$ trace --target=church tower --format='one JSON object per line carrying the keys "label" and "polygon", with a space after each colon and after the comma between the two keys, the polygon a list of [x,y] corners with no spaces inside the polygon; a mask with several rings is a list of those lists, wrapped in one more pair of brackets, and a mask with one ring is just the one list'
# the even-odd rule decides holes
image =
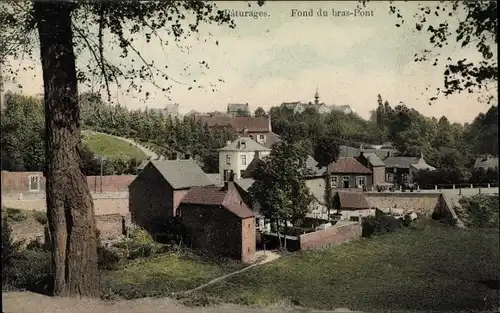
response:
{"label": "church tower", "polygon": [[319,92],[317,87],[316,90],[314,97],[315,100],[315,104],[319,104]]}

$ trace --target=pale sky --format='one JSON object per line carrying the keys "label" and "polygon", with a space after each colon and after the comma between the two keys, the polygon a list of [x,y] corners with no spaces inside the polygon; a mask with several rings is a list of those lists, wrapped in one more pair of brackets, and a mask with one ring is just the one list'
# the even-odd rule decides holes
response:
{"label": "pale sky", "polygon": [[[267,2],[262,8],[253,3],[250,9],[246,2],[219,2],[217,7],[245,11],[265,11],[268,17],[235,17],[236,28],[212,25],[200,27],[199,38],[189,39],[186,43],[190,45],[189,54],[174,45],[163,48],[157,39],[147,44],[143,39],[134,41],[147,60],[153,60],[160,69],[168,65],[168,73],[178,81],[189,83],[194,79],[207,88],[188,90],[187,86],[174,83],[170,95],[145,82],[144,89],[154,95],[145,102],[140,94],[127,94],[114,88],[112,93],[115,100],[131,109],[150,107],[162,108],[168,103],[179,103],[182,114],[193,109],[202,112],[217,110],[224,111],[229,103],[249,103],[252,111],[261,105],[266,110],[285,101],[312,101],[315,90],[319,88],[320,100],[328,104],[342,105],[348,104],[361,116],[367,118],[370,110],[376,108],[377,94],[381,94],[393,107],[401,101],[425,115],[439,117],[445,114],[451,121],[464,122],[470,121],[480,112],[484,112],[491,106],[477,101],[478,94],[466,94],[440,98],[430,107],[427,99],[434,94],[424,91],[429,84],[431,88],[442,87],[444,66],[432,66],[432,62],[414,63],[414,54],[428,47],[428,35],[413,31],[415,23],[412,17],[418,4],[414,2],[396,2],[407,19],[403,27],[395,28],[396,18],[388,13],[389,2],[369,2],[364,10],[373,12],[373,16],[357,17],[332,17],[332,9],[354,11],[358,2],[327,2],[293,1]],[[41,69],[38,64],[35,71],[22,73],[18,79],[25,93],[34,94],[43,92]],[[477,59],[479,55],[476,51],[449,46],[442,54],[453,58],[464,57]],[[313,9],[315,17],[292,17],[292,9],[304,10]],[[203,74],[197,64],[204,60],[211,66]],[[330,16],[324,17],[315,16],[318,9],[325,9]],[[88,55],[82,55],[78,61],[79,65],[88,62]],[[6,85],[6,90],[19,91],[14,85]],[[108,49],[108,55],[112,59],[118,54]],[[216,83],[217,90],[212,92],[209,83]],[[159,84],[163,87],[169,86],[160,79]],[[183,69],[188,65],[192,65],[187,73]],[[168,40],[168,35],[164,34],[164,40]],[[81,86],[80,93],[86,89]]]}

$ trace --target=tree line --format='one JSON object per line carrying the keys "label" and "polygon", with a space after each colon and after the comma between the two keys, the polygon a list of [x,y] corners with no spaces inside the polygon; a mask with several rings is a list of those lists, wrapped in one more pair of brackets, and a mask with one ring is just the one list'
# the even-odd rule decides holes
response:
{"label": "tree line", "polygon": [[[440,118],[426,116],[402,103],[392,106],[379,94],[373,111],[368,121],[353,113],[347,114],[335,111],[327,114],[321,114],[309,107],[301,113],[295,113],[284,106],[274,107],[269,111],[272,121],[273,131],[282,136],[292,137],[306,145],[310,155],[314,155],[317,161],[326,158],[315,151],[315,147],[320,145],[334,149],[340,145],[346,145],[359,148],[362,144],[366,149],[371,145],[385,145],[394,148],[403,156],[417,157],[423,155],[426,162],[439,170],[433,173],[425,173],[415,178],[423,183],[441,184],[467,182],[473,179],[483,180],[487,177],[492,180],[496,177],[491,173],[474,173],[472,169],[476,158],[490,154],[498,156],[498,106],[493,106],[485,113],[481,113],[470,123],[452,123],[444,116]],[[324,153],[329,153],[323,148]]]}

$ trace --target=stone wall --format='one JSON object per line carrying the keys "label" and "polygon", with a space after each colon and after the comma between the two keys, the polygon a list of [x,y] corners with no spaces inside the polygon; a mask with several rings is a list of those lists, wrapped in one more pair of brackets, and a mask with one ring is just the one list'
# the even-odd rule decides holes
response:
{"label": "stone wall", "polygon": [[434,211],[436,206],[438,203],[439,193],[425,193],[421,192],[417,193],[412,193],[408,192],[404,193],[386,193],[368,192],[364,194],[370,206],[370,207],[381,208],[395,208],[408,210],[424,216],[431,216]]}
{"label": "stone wall", "polygon": [[299,236],[300,246],[300,250],[305,250],[316,249],[331,246],[339,245],[343,243],[358,239],[362,236],[362,228],[360,223],[350,222],[345,222],[345,224],[338,226],[334,226],[321,230],[305,234]]}
{"label": "stone wall", "polygon": [[[108,192],[101,194],[92,194],[94,205],[95,214],[98,215],[117,214],[126,215],[129,211],[128,192]],[[46,211],[46,204],[45,195],[17,195],[9,194],[7,195],[2,195],[2,201],[1,206],[9,208],[14,208],[28,210]]]}
{"label": "stone wall", "polygon": [[[96,224],[97,228],[100,232],[100,237],[101,241],[107,241],[116,239],[124,233],[124,228],[130,225],[130,215],[124,216],[120,214],[108,214],[104,215],[96,216]],[[12,230],[12,236],[15,241],[25,240],[25,244],[27,244],[34,240],[38,239],[43,243],[45,240],[45,227],[34,219],[28,218],[27,220],[18,222],[12,221],[9,224]]]}

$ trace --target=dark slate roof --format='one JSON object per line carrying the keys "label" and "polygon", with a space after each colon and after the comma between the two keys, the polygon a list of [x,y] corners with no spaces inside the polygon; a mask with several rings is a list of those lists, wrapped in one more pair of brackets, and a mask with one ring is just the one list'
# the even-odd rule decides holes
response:
{"label": "dark slate roof", "polygon": [[363,156],[365,156],[368,161],[369,161],[371,165],[375,167],[380,166],[385,166],[384,162],[374,153],[364,153],[363,151]]}
{"label": "dark slate roof", "polygon": [[[317,177],[322,176],[324,175],[326,171],[326,167],[320,168],[317,167],[318,162],[312,157],[308,155],[306,162],[306,168],[310,170],[311,175],[306,175],[309,177]],[[265,155],[265,156],[258,158],[260,159],[253,158],[251,162],[250,162],[245,170],[242,175],[242,178],[251,178],[253,177],[253,173],[257,167],[258,165],[259,160],[263,160],[267,159],[270,155]]]}
{"label": "dark slate roof", "polygon": [[340,145],[339,148],[339,157],[358,157],[360,153],[360,149],[357,148],[344,145]]}
{"label": "dark slate roof", "polygon": [[313,177],[314,176],[320,176],[324,175],[326,171],[326,167],[318,168],[318,163],[313,157],[309,156],[308,155],[306,162],[306,166],[311,172]]}
{"label": "dark slate roof", "polygon": [[151,164],[160,172],[167,182],[171,185],[173,189],[182,189],[197,186],[206,186],[214,184],[207,175],[203,171],[194,160],[190,159],[184,160],[150,160]]}
{"label": "dark slate roof", "polygon": [[486,156],[488,157],[484,157],[476,159],[474,166],[474,168],[482,168],[486,170],[490,168],[493,168],[498,167],[499,163],[499,161],[498,157],[490,156]]}
{"label": "dark slate roof", "polygon": [[353,157],[338,157],[337,161],[333,162],[328,166],[328,170],[330,173],[339,174],[371,174],[372,172]]}
{"label": "dark slate roof", "polygon": [[384,163],[386,167],[393,168],[410,168],[410,165],[418,163],[419,159],[418,157],[408,157],[401,156],[397,157],[390,157],[383,160]]}
{"label": "dark slate roof", "polygon": [[221,151],[242,151],[246,152],[263,151],[270,151],[271,149],[264,146],[258,143],[252,139],[248,137],[240,137],[224,147],[218,150]]}
{"label": "dark slate roof", "polygon": [[181,201],[181,204],[193,204],[197,205],[220,206],[232,213],[241,218],[246,218],[254,216],[254,214],[250,208],[242,201],[236,203],[229,201],[227,195],[231,192],[238,192],[233,185],[227,187],[233,189],[231,190],[224,187],[216,186],[207,186],[203,187],[194,187],[187,193]]}
{"label": "dark slate roof", "polygon": [[339,196],[341,205],[342,208],[357,209],[369,209],[369,205],[367,200],[362,192],[345,192],[339,191],[341,192],[337,192]]}

